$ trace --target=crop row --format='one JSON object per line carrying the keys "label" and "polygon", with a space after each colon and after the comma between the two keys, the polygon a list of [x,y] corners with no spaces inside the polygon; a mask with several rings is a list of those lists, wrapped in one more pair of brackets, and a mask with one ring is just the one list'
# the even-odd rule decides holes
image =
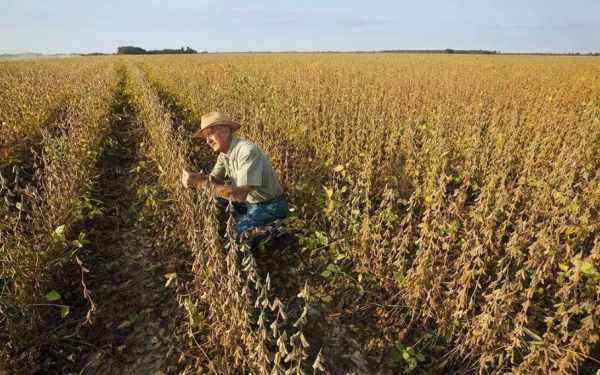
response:
{"label": "crop row", "polygon": [[[217,373],[240,370],[260,374],[279,373],[300,374],[305,366],[307,342],[302,333],[302,327],[307,321],[307,306],[295,322],[290,322],[283,303],[271,293],[270,277],[262,278],[256,270],[256,261],[252,253],[232,242],[228,253],[223,250],[224,239],[219,236],[215,208],[210,192],[197,193],[184,189],[180,181],[180,172],[187,164],[186,156],[190,147],[184,128],[175,123],[143,71],[132,65],[130,71],[128,88],[139,119],[146,127],[151,147],[151,155],[161,170],[160,180],[169,192],[177,207],[180,217],[181,233],[195,260],[193,268],[196,287],[192,296],[182,302],[187,309],[192,332],[205,332],[205,341],[201,346],[205,352],[208,347],[209,369]],[[307,287],[301,297],[308,300],[309,292]]]}
{"label": "crop row", "polygon": [[[96,161],[101,151],[103,138],[111,118],[113,99],[117,86],[116,65],[112,62],[93,64],[80,69],[74,62],[43,67],[33,75],[24,75],[26,83],[11,75],[21,87],[21,98],[6,98],[13,103],[2,103],[13,109],[8,118],[18,123],[8,125],[11,139],[18,143],[20,136],[31,137],[34,152],[25,159],[5,161],[0,178],[0,220],[0,307],[2,315],[0,334],[7,344],[2,349],[12,351],[16,368],[33,366],[36,361],[35,353],[42,341],[40,336],[45,329],[44,322],[69,314],[68,306],[64,304],[64,296],[55,289],[56,276],[62,272],[66,264],[80,262],[75,253],[85,244],[85,233],[76,231],[77,224],[84,221],[94,211],[88,195],[96,174]],[[19,68],[19,74],[31,73],[37,66],[33,64],[29,67]],[[60,106],[61,116],[48,118],[48,112]],[[32,109],[13,110],[23,106],[40,104]],[[93,302],[85,290],[84,294],[93,308]],[[35,95],[29,85],[37,85]],[[22,353],[35,357],[20,357]]]}

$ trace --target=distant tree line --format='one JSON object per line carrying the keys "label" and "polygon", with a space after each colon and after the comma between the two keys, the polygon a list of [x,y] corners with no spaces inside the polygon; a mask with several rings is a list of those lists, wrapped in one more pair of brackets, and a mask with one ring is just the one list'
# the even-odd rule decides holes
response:
{"label": "distant tree line", "polygon": [[179,49],[172,49],[150,50],[145,50],[144,48],[132,46],[122,46],[117,48],[117,54],[137,55],[146,54],[195,54],[199,52],[189,47],[182,47]]}
{"label": "distant tree line", "polygon": [[448,48],[441,50],[385,50],[379,51],[385,53],[414,53],[425,54],[429,53],[434,54],[496,54],[500,52],[493,50],[470,50],[452,49]]}
{"label": "distant tree line", "polygon": [[[329,50],[301,51],[241,51],[219,52],[221,53],[250,54],[254,53],[265,54],[294,54],[298,53],[337,54],[345,54],[350,53],[354,54],[371,53],[387,53],[410,54],[477,54],[500,55],[528,55],[551,56],[600,56],[600,52],[590,52],[586,53],[578,52],[564,52],[560,53],[546,52],[505,52],[493,50],[467,50],[446,48],[439,50],[415,50],[403,49],[381,50],[343,51],[339,50],[335,51]],[[205,51],[198,52],[188,47],[177,49],[147,50],[139,47],[131,46],[123,46],[117,48],[117,54],[129,55],[148,54],[205,54],[209,52]],[[93,52],[91,53],[81,53],[80,56],[88,56],[111,55],[110,53],[103,53]],[[0,55],[0,57],[11,57],[12,55]]]}

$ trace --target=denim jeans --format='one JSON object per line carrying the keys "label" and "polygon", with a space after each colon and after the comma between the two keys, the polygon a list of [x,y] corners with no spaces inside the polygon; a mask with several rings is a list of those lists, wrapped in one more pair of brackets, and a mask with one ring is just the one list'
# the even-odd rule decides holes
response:
{"label": "denim jeans", "polygon": [[[270,223],[278,219],[285,218],[289,213],[287,201],[282,196],[272,201],[261,203],[248,203],[232,202],[234,212],[232,213],[236,219],[236,223],[234,227],[236,235],[236,240],[239,241],[242,234],[252,228],[262,226]],[[221,197],[216,197],[215,199],[218,207],[226,209],[230,201]]]}

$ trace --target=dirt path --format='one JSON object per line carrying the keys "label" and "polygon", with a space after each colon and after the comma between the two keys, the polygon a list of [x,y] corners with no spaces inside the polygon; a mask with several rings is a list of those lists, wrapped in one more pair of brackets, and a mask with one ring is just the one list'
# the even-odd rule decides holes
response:
{"label": "dirt path", "polygon": [[76,352],[66,358],[73,363],[64,367],[62,371],[90,374],[150,374],[179,373],[185,362],[177,361],[183,351],[185,334],[179,331],[182,319],[173,286],[165,287],[165,276],[176,267],[177,257],[173,256],[178,249],[170,249],[172,256],[163,256],[170,241],[159,240],[163,228],[154,215],[156,211],[148,208],[149,199],[156,201],[158,192],[152,186],[153,173],[139,146],[143,138],[142,127],[136,125],[132,109],[121,85],[115,100],[114,117],[100,160],[101,174],[93,191],[92,200],[102,211],[102,215],[86,223],[89,242],[82,257],[90,270],[86,282],[97,305],[97,310],[93,317],[93,325],[83,325],[77,338],[81,344]]}

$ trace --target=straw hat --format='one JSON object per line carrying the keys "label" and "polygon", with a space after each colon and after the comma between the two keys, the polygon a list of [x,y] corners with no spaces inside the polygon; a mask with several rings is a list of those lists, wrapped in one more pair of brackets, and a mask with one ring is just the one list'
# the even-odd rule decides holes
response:
{"label": "straw hat", "polygon": [[224,125],[229,127],[232,132],[240,128],[240,124],[227,118],[228,117],[224,114],[218,111],[215,111],[205,114],[201,117],[201,122],[200,129],[194,133],[193,137],[200,137],[204,138],[206,129],[219,125]]}

